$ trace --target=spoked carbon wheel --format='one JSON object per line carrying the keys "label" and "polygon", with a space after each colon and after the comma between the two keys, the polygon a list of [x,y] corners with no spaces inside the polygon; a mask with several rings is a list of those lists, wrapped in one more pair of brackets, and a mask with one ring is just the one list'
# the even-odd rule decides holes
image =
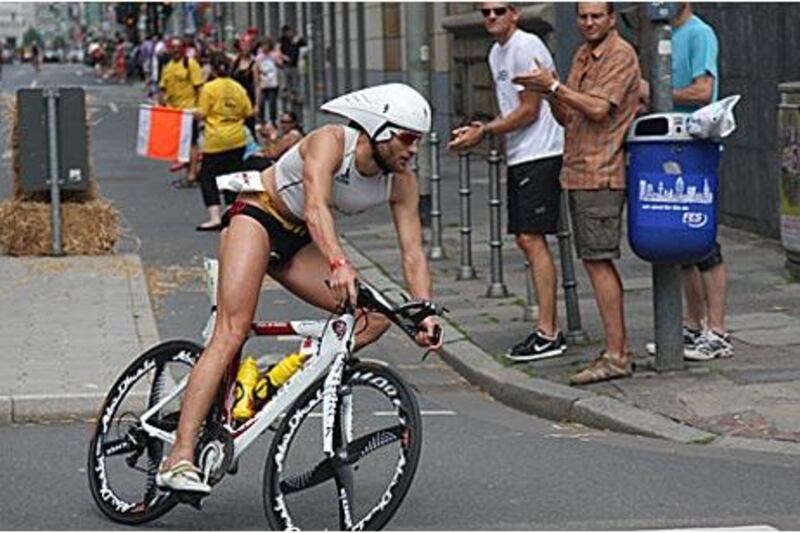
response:
{"label": "spoked carbon wheel", "polygon": [[327,458],[323,452],[323,385],[321,381],[304,393],[289,410],[280,425],[270,446],[265,467],[264,488],[264,503],[266,516],[272,529],[351,530],[380,530],[394,515],[410,487],[421,455],[422,427],[419,409],[414,395],[396,372],[381,363],[361,361],[346,369],[341,386],[334,430],[335,457]]}
{"label": "spoked carbon wheel", "polygon": [[[96,428],[89,447],[87,471],[92,495],[100,510],[112,520],[126,524],[139,524],[156,519],[174,507],[179,502],[175,494],[159,491],[155,484],[155,476],[161,460],[168,453],[167,447],[161,440],[149,437],[140,426],[139,418],[144,412],[164,399],[187,377],[203,350],[199,345],[186,341],[169,341],[153,347],[134,361],[118,379],[109,392],[99,413]],[[178,394],[148,420],[152,425],[170,433],[177,427],[182,395]]]}

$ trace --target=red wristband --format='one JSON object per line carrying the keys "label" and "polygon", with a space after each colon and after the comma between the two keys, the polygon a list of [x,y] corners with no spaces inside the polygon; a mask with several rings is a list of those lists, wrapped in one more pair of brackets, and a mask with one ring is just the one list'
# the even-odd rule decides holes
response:
{"label": "red wristband", "polygon": [[330,264],[331,272],[333,273],[339,268],[343,266],[348,262],[346,258],[344,257],[339,257],[334,259],[333,259]]}

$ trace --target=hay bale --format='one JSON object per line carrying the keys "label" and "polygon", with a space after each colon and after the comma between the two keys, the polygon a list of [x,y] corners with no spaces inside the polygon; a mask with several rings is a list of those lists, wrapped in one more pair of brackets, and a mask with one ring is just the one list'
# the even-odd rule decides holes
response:
{"label": "hay bale", "polygon": [[[30,193],[21,191],[18,120],[16,97],[8,97],[3,103],[2,114],[5,121],[9,126],[7,144],[12,154],[12,199],[0,202],[0,248],[11,256],[52,255],[52,220],[49,190]],[[90,161],[87,189],[83,191],[61,191],[61,224],[62,250],[65,255],[101,255],[112,254],[120,237],[120,225],[121,215],[119,210],[100,196]],[[92,117],[87,104],[86,120],[88,125]],[[87,128],[87,148],[90,141],[89,128]]]}
{"label": "hay bale", "polygon": [[[62,235],[62,249],[65,255],[103,255],[112,254],[120,236],[120,212],[111,204],[104,200],[91,200],[93,201],[64,203],[61,205]],[[0,245],[6,253],[13,256],[34,255],[52,255],[52,238],[51,207],[49,203],[12,199],[0,202]]]}

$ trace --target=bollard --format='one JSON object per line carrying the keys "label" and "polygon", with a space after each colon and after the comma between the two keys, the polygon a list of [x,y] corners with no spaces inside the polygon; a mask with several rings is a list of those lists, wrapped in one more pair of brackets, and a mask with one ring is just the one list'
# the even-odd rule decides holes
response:
{"label": "bollard", "polygon": [[431,132],[429,137],[430,149],[430,159],[431,171],[430,175],[431,197],[431,247],[428,254],[429,259],[434,260],[440,260],[445,258],[442,245],[441,200],[440,194],[441,190],[441,181],[439,171],[439,139],[436,132]]}
{"label": "bollard", "polygon": [[457,276],[457,280],[467,280],[476,278],[476,273],[472,263],[471,234],[472,230],[471,225],[470,198],[471,194],[470,177],[470,153],[463,152],[458,154],[459,162],[459,185],[460,207],[460,268]]}
{"label": "bollard", "polygon": [[562,276],[562,285],[564,293],[567,321],[567,329],[565,336],[568,343],[573,344],[585,344],[588,340],[582,326],[580,312],[572,251],[571,236],[569,221],[569,211],[567,191],[562,191],[561,197],[559,221],[557,234]]}
{"label": "bollard", "polygon": [[502,247],[501,224],[500,173],[500,164],[501,160],[496,149],[492,149],[487,158],[489,166],[489,200],[490,222],[490,282],[487,292],[487,297],[495,298],[508,296],[508,292],[503,280]]}

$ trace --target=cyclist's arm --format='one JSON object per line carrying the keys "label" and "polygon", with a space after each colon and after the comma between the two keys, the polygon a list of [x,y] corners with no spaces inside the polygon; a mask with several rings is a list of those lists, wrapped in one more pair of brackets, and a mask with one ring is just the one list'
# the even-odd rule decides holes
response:
{"label": "cyclist's arm", "polygon": [[[306,138],[300,148],[300,154],[303,160],[305,205],[304,214],[307,227],[312,238],[328,262],[345,257],[336,232],[332,210],[332,197],[333,175],[341,164],[344,145],[343,133],[340,127],[328,126],[315,131]],[[340,154],[335,157],[331,154]]]}
{"label": "cyclist's arm", "polygon": [[406,285],[413,298],[431,300],[431,283],[429,270],[422,242],[422,229],[419,214],[419,194],[417,178],[412,171],[408,170],[403,173],[398,173],[393,177],[392,188],[390,196],[390,205],[401,251],[402,265]]}

